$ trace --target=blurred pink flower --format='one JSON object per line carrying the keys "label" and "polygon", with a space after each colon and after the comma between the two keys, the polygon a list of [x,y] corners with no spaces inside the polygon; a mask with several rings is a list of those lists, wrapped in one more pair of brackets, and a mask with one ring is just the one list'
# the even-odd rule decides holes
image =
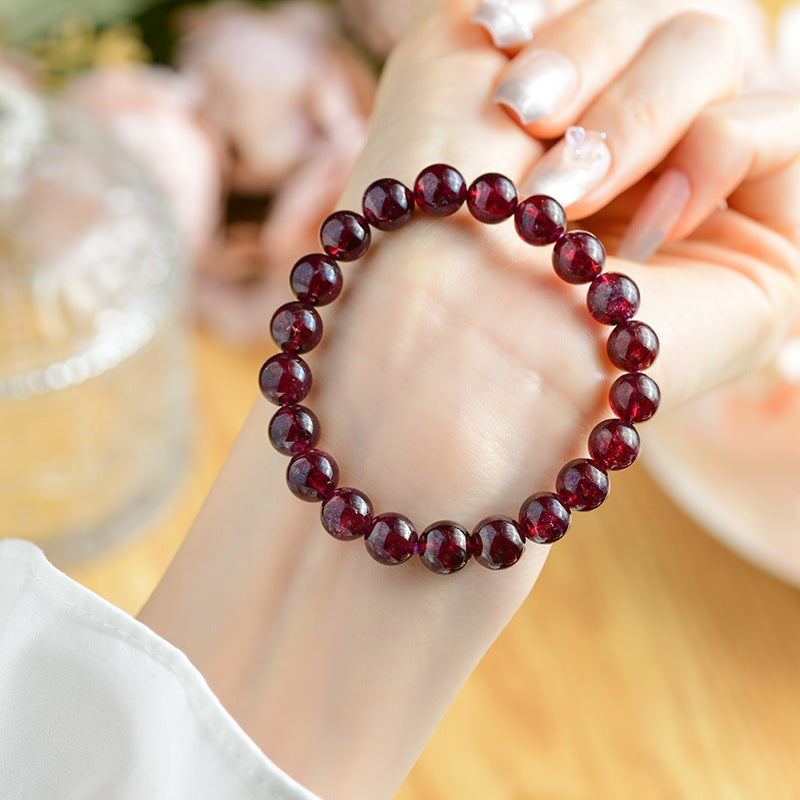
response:
{"label": "blurred pink flower", "polygon": [[196,114],[198,90],[191,80],[167,68],[142,66],[103,69],[91,72],[76,81],[65,90],[66,99],[98,115],[108,123],[117,137],[152,174],[166,196],[191,255],[195,256],[210,240],[218,223],[222,185],[222,147]]}
{"label": "blurred pink flower", "polygon": [[200,106],[206,119],[228,143],[233,157],[233,185],[236,190],[256,193],[273,192],[303,164],[320,158],[323,151],[330,160],[340,152],[350,159],[353,141],[363,142],[368,114],[371,108],[375,81],[371,71],[351,53],[339,36],[332,9],[308,2],[288,2],[262,9],[238,3],[219,4],[186,12],[181,19],[185,34],[177,57],[182,70],[204,88]]}
{"label": "blurred pink flower", "polygon": [[381,57],[386,57],[402,35],[410,19],[412,0],[345,0],[341,0],[341,5],[346,21],[358,39],[362,42],[375,54]]}
{"label": "blurred pink flower", "polygon": [[227,340],[240,344],[263,341],[269,337],[268,327],[270,316],[277,306],[289,299],[286,276],[276,274],[261,243],[259,235],[260,226],[256,223],[238,222],[221,229],[203,253],[199,265],[199,280],[195,283],[193,301],[194,312],[199,322]]}

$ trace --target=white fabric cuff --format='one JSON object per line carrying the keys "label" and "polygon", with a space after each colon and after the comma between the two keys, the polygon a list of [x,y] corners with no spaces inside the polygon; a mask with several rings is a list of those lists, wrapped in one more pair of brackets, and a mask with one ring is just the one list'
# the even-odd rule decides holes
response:
{"label": "white fabric cuff", "polygon": [[56,570],[35,546],[27,542],[9,539],[0,541],[0,796],[5,800],[89,800],[161,800],[212,798],[216,800],[320,800],[272,764],[233,720],[186,657],[144,625]]}

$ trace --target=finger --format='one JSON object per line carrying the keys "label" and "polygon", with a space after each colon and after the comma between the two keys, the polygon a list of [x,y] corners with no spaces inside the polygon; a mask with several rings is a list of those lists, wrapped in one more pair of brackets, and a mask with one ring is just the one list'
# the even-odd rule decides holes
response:
{"label": "finger", "polygon": [[704,222],[695,238],[681,243],[677,258],[667,249],[660,257],[661,269],[609,258],[609,270],[616,269],[630,275],[640,287],[643,300],[639,315],[657,330],[664,356],[648,371],[665,390],[664,406],[675,406],[761,366],[774,355],[796,313],[800,287],[800,274],[797,269],[797,248],[780,235],[735,212],[718,211]]}
{"label": "finger", "polygon": [[[517,180],[543,148],[512,123],[502,109],[486,102],[493,89],[494,79],[508,60],[504,54],[487,44],[485,32],[468,20],[476,5],[472,0],[437,0],[418,6],[422,11],[410,27],[403,40],[391,54],[383,70],[371,122],[371,131],[342,199],[350,207],[358,208],[363,187],[387,174],[410,185],[421,167],[438,162],[457,164],[465,176],[476,176],[489,171],[502,172]],[[383,175],[373,173],[375,164],[382,164]],[[413,124],[420,119],[424,124]]]}
{"label": "finger", "polygon": [[800,121],[800,98],[776,91],[744,95],[712,105],[699,116],[687,134],[665,161],[665,168],[644,199],[633,217],[618,250],[620,256],[643,262],[666,241],[687,237],[723,203],[779,231],[794,227],[800,205],[800,168],[797,163],[800,156],[800,140],[796,134]]}
{"label": "finger", "polygon": [[483,27],[489,35],[494,46],[511,54],[516,52],[533,38],[535,32],[542,24],[559,16],[578,4],[579,0],[524,0],[483,0],[472,18],[473,22]]}
{"label": "finger", "polygon": [[628,69],[607,88],[581,119],[580,123],[586,130],[606,132],[605,139],[595,136],[577,151],[568,137],[550,149],[536,165],[522,186],[525,192],[550,194],[568,207],[571,218],[579,218],[595,212],[641,179],[662,161],[690,127],[699,114],[711,103],[727,97],[735,90],[740,66],[738,38],[729,24],[720,18],[690,12],[670,20],[659,28]]}
{"label": "finger", "polygon": [[544,26],[537,34],[534,41],[520,52],[503,72],[494,97],[495,101],[505,106],[530,134],[545,139],[561,135],[595,98],[632,60],[658,26],[675,14],[682,4],[667,0],[651,0],[645,3],[621,3],[617,0],[591,0]]}

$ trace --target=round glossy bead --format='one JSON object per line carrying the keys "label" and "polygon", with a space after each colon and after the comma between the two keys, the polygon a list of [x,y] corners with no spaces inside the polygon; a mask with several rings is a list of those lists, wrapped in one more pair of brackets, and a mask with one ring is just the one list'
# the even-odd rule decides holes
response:
{"label": "round glossy bead", "polygon": [[327,498],[335,489],[338,482],[339,472],[337,464],[331,456],[322,451],[312,449],[293,457],[287,469],[287,483],[293,494],[302,500],[310,502],[318,502]]}
{"label": "round glossy bead", "polygon": [[292,290],[298,299],[311,305],[322,306],[329,304],[338,297],[341,292],[343,285],[342,273],[336,261],[326,255],[318,254],[311,254],[297,261],[293,267],[290,276],[290,283]]}
{"label": "round glossy bead", "polygon": [[365,539],[365,546],[372,557],[380,563],[388,565],[396,565],[408,560],[415,552],[418,538],[416,530],[410,520],[401,514],[393,513],[386,513],[374,518],[371,528]]}
{"label": "round glossy bead", "polygon": [[368,249],[371,239],[370,229],[366,220],[359,214],[348,211],[336,211],[325,219],[320,230],[320,241],[326,253],[339,261],[351,261],[360,258]]}
{"label": "round glossy bead", "polygon": [[441,574],[448,574],[462,569],[466,564],[470,556],[470,536],[466,529],[451,521],[441,521],[431,525],[424,531],[419,540],[418,550],[421,561],[429,570]]}
{"label": "round glossy bead", "polygon": [[313,307],[300,301],[293,301],[285,304],[278,309],[273,316],[270,325],[271,335],[276,344],[286,352],[295,353],[305,353],[313,349],[321,340],[323,329],[322,321],[319,315]]}
{"label": "round glossy bead", "polygon": [[514,214],[517,205],[518,197],[516,188],[513,182],[505,176],[498,173],[487,173],[477,178],[469,187],[467,194],[467,205],[470,212],[476,219],[484,223],[493,224],[501,222]]}
{"label": "round glossy bead", "polygon": [[628,320],[615,327],[609,336],[607,343],[607,352],[610,360],[619,369],[630,372],[640,371],[648,368],[654,363],[659,351],[659,340],[654,330],[648,325],[637,320]]}
{"label": "round glossy bead", "polygon": [[565,504],[575,511],[586,511],[594,509],[603,503],[609,493],[609,479],[607,473],[603,467],[591,460],[581,458],[568,462],[560,471],[556,480],[556,491]]}
{"label": "round glossy bead", "polygon": [[620,470],[628,467],[634,462],[638,455],[640,447],[640,437],[632,424],[619,419],[609,419],[598,424],[589,435],[588,444],[588,450],[593,460],[608,470]]}
{"label": "round glossy bead", "polygon": [[558,276],[567,283],[578,284],[592,281],[602,270],[605,259],[605,250],[601,242],[593,234],[583,231],[573,231],[563,235],[556,243],[553,252],[553,266]]}
{"label": "round glossy bead", "polygon": [[623,420],[630,422],[642,422],[651,418],[658,408],[660,400],[660,391],[657,384],[648,376],[639,372],[622,375],[613,383],[609,392],[609,402],[614,413]]}
{"label": "round glossy bead", "polygon": [[434,164],[423,170],[417,177],[414,187],[414,197],[419,208],[428,214],[435,216],[447,216],[456,212],[465,201],[467,193],[467,187],[462,174],[452,167],[442,164]]}
{"label": "round glossy bead", "polygon": [[471,552],[476,561],[485,567],[495,570],[510,567],[518,561],[524,552],[525,544],[525,536],[520,527],[514,520],[503,516],[486,517],[475,528],[470,538]]}
{"label": "round glossy bead", "polygon": [[266,399],[278,405],[294,404],[298,403],[305,398],[310,390],[312,382],[312,377],[310,369],[304,360],[298,356],[287,353],[280,353],[270,358],[262,365],[259,375],[259,388]]}
{"label": "round glossy bead", "polygon": [[515,214],[515,227],[520,237],[525,241],[536,246],[542,246],[554,243],[564,234],[566,227],[566,214],[562,206],[554,198],[544,195],[534,195],[520,202],[517,207]]}
{"label": "round glossy bead", "polygon": [[340,488],[333,492],[323,503],[321,511],[321,520],[324,528],[333,537],[340,540],[353,540],[368,535],[373,523],[373,509],[370,500],[360,491],[348,488]]}
{"label": "round glossy bead", "polygon": [[279,408],[270,421],[268,428],[268,435],[271,443],[276,450],[285,455],[296,455],[315,447],[320,438],[320,427],[318,419],[311,410],[301,405],[289,405]]}
{"label": "round glossy bead", "polygon": [[393,179],[381,179],[372,183],[364,193],[362,203],[365,218],[372,226],[384,231],[394,231],[405,225],[412,217],[414,205],[414,196],[410,189],[400,182]]}
{"label": "round glossy bead", "polygon": [[531,496],[522,504],[519,515],[520,525],[522,530],[528,539],[541,544],[550,544],[562,538],[569,528],[571,521],[571,511],[556,494],[549,492],[539,492]]}
{"label": "round glossy bead", "polygon": [[601,324],[616,325],[632,318],[638,309],[640,301],[640,293],[638,287],[633,280],[626,276],[618,273],[606,273],[597,276],[592,282],[587,293],[587,307],[592,317]]}

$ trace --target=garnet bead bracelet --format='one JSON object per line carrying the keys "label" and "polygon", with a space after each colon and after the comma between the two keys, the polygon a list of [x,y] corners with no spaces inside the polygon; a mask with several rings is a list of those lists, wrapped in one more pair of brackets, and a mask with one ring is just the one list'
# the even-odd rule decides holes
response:
{"label": "garnet bead bracelet", "polygon": [[[660,341],[651,327],[633,318],[639,308],[639,289],[627,275],[604,273],[605,247],[589,231],[566,231],[566,214],[558,201],[540,194],[520,201],[513,181],[497,173],[482,174],[469,187],[460,173],[450,165],[434,164],[421,171],[412,190],[393,178],[372,182],[363,195],[362,214],[337,210],[322,223],[320,237],[324,254],[306,255],[291,270],[290,284],[296,300],[282,305],[271,318],[271,335],[282,352],[266,360],[258,377],[262,394],[280,407],[269,423],[268,436],[277,451],[292,458],[287,471],[288,488],[301,500],[322,502],[321,524],[332,537],[346,541],[362,538],[370,555],[381,564],[396,565],[416,555],[428,569],[444,575],[462,569],[471,558],[489,569],[504,569],[521,558],[527,540],[548,545],[562,538],[569,528],[572,512],[592,510],[604,502],[609,490],[609,471],[630,467],[639,453],[640,439],[633,423],[643,422],[655,414],[661,397],[656,383],[641,371],[654,364]],[[334,301],[342,291],[343,281],[339,263],[358,259],[366,253],[371,243],[371,230],[396,231],[411,219],[415,206],[428,215],[441,218],[455,213],[465,204],[475,220],[494,225],[512,217],[520,239],[534,246],[553,245],[552,262],[556,274],[568,284],[589,284],[586,307],[596,322],[613,327],[606,344],[610,362],[624,372],[610,387],[609,404],[616,417],[598,423],[588,436],[589,457],[570,460],[555,477],[555,492],[537,492],[523,502],[517,520],[500,515],[484,518],[471,532],[452,520],[435,522],[419,534],[411,521],[397,512],[374,515],[372,503],[364,493],[352,488],[338,488],[339,467],[330,455],[316,448],[321,434],[319,421],[312,411],[301,404],[311,389],[311,371],[301,356],[320,343],[324,325],[317,309]]]}

